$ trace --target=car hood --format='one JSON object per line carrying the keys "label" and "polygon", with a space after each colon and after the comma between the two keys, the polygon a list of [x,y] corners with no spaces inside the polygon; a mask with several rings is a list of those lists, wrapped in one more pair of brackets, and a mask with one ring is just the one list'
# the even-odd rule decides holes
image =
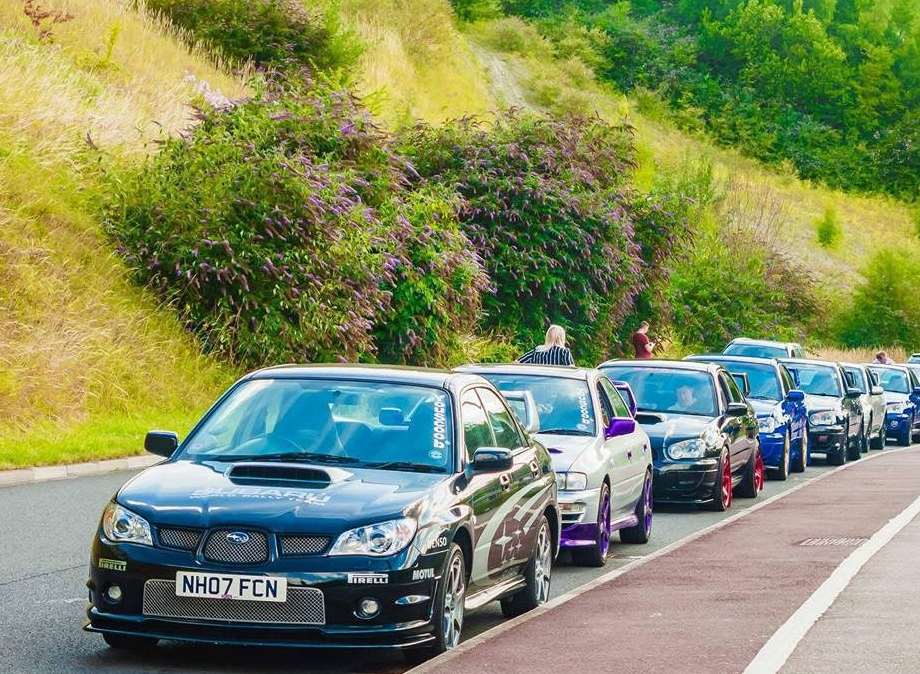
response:
{"label": "car hood", "polygon": [[568,472],[580,456],[596,442],[596,438],[592,436],[575,436],[551,434],[537,434],[537,438],[547,449],[551,455],[554,472]]}
{"label": "car hood", "polygon": [[[214,462],[200,463],[180,460],[157,465],[144,471],[125,484],[117,494],[117,502],[158,525],[204,527],[251,525],[278,531],[336,532],[352,526],[398,517],[411,510],[432,491],[448,481],[448,475],[323,466],[311,466],[330,474],[329,484],[241,479],[229,475],[232,468],[241,464]],[[272,468],[288,466],[293,464],[272,464]]]}
{"label": "car hood", "polygon": [[886,391],[884,394],[884,398],[886,403],[905,403],[910,402],[910,396],[907,394],[895,392],[890,392]]}
{"label": "car hood", "polygon": [[773,400],[748,398],[748,401],[755,411],[756,416],[760,417],[764,417],[772,415],[779,405],[779,401]]}
{"label": "car hood", "polygon": [[[640,423],[649,437],[651,445],[654,451],[660,451],[663,447],[678,441],[700,437],[707,428],[714,424],[715,420],[711,417],[661,413],[653,414],[663,419],[659,423]],[[642,416],[642,411],[638,416]]]}
{"label": "car hood", "polygon": [[841,399],[835,396],[831,396],[806,394],[805,401],[807,409],[809,413],[817,411],[838,410],[842,409]]}

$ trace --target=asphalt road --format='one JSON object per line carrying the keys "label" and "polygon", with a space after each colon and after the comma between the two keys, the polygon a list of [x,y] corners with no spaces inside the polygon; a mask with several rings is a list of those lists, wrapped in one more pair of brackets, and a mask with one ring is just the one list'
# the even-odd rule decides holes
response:
{"label": "asphalt road", "polygon": [[[0,489],[0,624],[0,672],[202,672],[227,674],[237,672],[402,672],[406,667],[400,654],[380,652],[328,651],[205,647],[163,643],[152,653],[133,655],[108,650],[100,637],[81,631],[85,607],[88,549],[103,506],[130,472]],[[562,594],[636,558],[648,554],[757,502],[737,498],[729,514],[692,510],[656,511],[651,543],[643,546],[615,543],[605,569],[574,568],[563,556],[554,568],[553,595]],[[467,638],[499,623],[502,619],[496,603],[468,615],[463,633]],[[829,469],[819,463],[784,482],[769,481],[760,498],[769,497],[813,478]]]}

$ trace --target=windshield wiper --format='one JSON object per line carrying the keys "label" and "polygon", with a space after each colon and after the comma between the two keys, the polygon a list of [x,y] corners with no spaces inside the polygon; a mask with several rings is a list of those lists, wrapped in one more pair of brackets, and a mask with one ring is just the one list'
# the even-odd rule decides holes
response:
{"label": "windshield wiper", "polygon": [[554,428],[556,429],[540,429],[537,433],[544,434],[570,435],[579,436],[593,436],[594,434],[590,432],[576,429]]}
{"label": "windshield wiper", "polygon": [[446,471],[441,467],[405,461],[390,461],[388,462],[376,462],[363,464],[362,467],[375,469],[411,471],[431,473],[442,473]]}
{"label": "windshield wiper", "polygon": [[301,461],[322,463],[339,464],[360,465],[361,461],[355,458],[338,455],[334,455],[308,452],[288,452],[286,453],[279,453],[260,455],[219,456],[214,458],[218,460],[234,462],[241,461],[261,461],[270,462]]}

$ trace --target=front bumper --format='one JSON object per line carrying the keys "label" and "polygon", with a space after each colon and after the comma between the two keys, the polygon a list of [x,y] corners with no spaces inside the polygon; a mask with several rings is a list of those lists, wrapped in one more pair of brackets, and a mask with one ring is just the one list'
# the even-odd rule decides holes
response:
{"label": "front bumper", "polygon": [[[341,558],[321,557],[298,560],[278,560],[261,565],[201,564],[191,553],[129,544],[114,545],[98,537],[94,546],[88,583],[89,597],[85,630],[183,641],[224,644],[329,648],[342,647],[399,648],[423,645],[433,640],[432,608],[444,556],[444,551],[420,556],[410,568],[397,568],[393,559]],[[292,624],[288,621],[275,622],[261,605],[258,620],[252,619],[251,602],[225,599],[207,599],[202,602],[220,602],[219,617],[165,615],[144,603],[148,580],[173,582],[179,570],[228,574],[284,576],[287,580],[289,600],[295,588],[315,588],[322,591],[322,619],[310,624]],[[377,599],[381,608],[375,617],[366,620],[356,616],[357,602],[366,597]],[[115,604],[104,595],[110,584],[118,584],[122,591],[122,599]],[[377,574],[375,583],[361,582],[355,574]]]}
{"label": "front bumper", "polygon": [[718,479],[718,459],[711,458],[684,462],[664,463],[653,468],[653,495],[656,503],[677,503],[704,504],[712,501]]}
{"label": "front bumper", "polygon": [[777,428],[777,431],[768,433],[764,432],[759,432],[759,441],[762,459],[767,468],[780,468],[784,449],[786,435],[785,426]]}
{"label": "front bumper", "polygon": [[817,426],[809,429],[809,449],[811,453],[825,454],[826,455],[841,451],[846,451],[846,431],[842,428],[838,426]]}
{"label": "front bumper", "polygon": [[562,524],[560,546],[564,548],[583,547],[597,544],[597,515],[600,510],[600,488],[578,491],[560,491],[557,496],[562,519]]}
{"label": "front bumper", "polygon": [[910,414],[900,413],[894,413],[888,412],[885,417],[885,432],[887,437],[898,437],[908,433],[912,417]]}

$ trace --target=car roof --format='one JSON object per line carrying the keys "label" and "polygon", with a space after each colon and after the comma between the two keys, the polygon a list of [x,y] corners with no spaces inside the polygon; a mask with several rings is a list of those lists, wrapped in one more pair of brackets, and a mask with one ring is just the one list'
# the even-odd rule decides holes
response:
{"label": "car roof", "polygon": [[865,365],[866,367],[877,368],[885,368],[899,370],[903,371],[909,368],[907,364],[896,363],[892,364],[870,363]]}
{"label": "car roof", "polygon": [[784,358],[780,358],[776,360],[785,365],[795,365],[799,364],[804,365],[825,366],[834,367],[840,365],[836,362],[817,359]]}
{"label": "car roof", "polygon": [[718,353],[720,354],[695,354],[685,357],[685,361],[699,362],[716,361],[747,363],[767,365],[777,367],[779,363],[777,359],[749,356],[740,356]]}
{"label": "car roof", "polygon": [[646,368],[663,369],[671,369],[702,372],[715,372],[721,367],[717,364],[700,361],[677,360],[655,359],[632,360],[626,359],[613,359],[600,364],[597,368],[602,369],[606,367],[627,365],[628,366],[638,366]]}
{"label": "car roof", "polygon": [[592,368],[544,365],[537,365],[517,363],[485,364],[468,363],[454,368],[455,372],[482,374],[513,374],[546,376],[587,381],[594,374],[598,374],[596,370]]}
{"label": "car roof", "polygon": [[734,344],[738,343],[771,346],[781,346],[785,347],[792,346],[799,346],[801,345],[795,342],[748,338],[744,337],[739,337],[731,340],[730,344]]}
{"label": "car roof", "polygon": [[838,362],[843,367],[850,367],[861,368],[863,369],[867,367],[867,364],[856,363],[852,362]]}
{"label": "car roof", "polygon": [[448,370],[416,367],[383,365],[349,364],[326,364],[304,365],[288,364],[260,369],[244,377],[250,379],[280,379],[313,378],[349,380],[370,380],[391,382],[397,384],[412,384],[448,388],[465,384],[466,380],[484,382],[481,378],[470,374],[456,373]]}

